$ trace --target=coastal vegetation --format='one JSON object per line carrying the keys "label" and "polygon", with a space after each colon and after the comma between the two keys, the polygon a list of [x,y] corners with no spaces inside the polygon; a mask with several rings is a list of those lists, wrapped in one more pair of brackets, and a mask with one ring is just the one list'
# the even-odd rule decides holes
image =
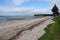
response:
{"label": "coastal vegetation", "polygon": [[56,22],[48,25],[47,26],[44,30],[47,32],[40,38],[37,39],[39,40],[60,40],[60,19],[57,15],[57,17],[54,17],[52,20]]}

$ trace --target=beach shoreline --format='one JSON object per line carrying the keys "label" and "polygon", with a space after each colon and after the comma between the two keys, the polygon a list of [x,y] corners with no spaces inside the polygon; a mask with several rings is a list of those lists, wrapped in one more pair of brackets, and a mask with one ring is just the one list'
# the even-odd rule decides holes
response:
{"label": "beach shoreline", "polygon": [[[40,18],[28,20],[19,20],[21,21],[17,20],[19,21],[9,22],[1,23],[0,26],[0,39],[5,40],[13,40],[16,35],[17,37],[17,34],[19,34],[20,36],[20,32],[23,32],[21,31],[26,30],[30,28],[31,30],[31,26],[32,28],[35,24],[35,26],[42,22],[47,21],[45,20],[52,18],[50,17],[42,17],[44,18]],[[18,33],[18,32],[19,32],[19,33]]]}

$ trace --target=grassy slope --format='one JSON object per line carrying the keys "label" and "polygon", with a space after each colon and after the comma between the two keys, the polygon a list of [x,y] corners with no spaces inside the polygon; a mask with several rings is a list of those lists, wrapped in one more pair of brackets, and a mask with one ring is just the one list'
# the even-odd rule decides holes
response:
{"label": "grassy slope", "polygon": [[55,21],[55,23],[50,24],[46,27],[48,28],[43,29],[47,32],[40,38],[37,39],[39,40],[60,40],[60,18],[59,17],[55,17],[54,16],[53,21]]}

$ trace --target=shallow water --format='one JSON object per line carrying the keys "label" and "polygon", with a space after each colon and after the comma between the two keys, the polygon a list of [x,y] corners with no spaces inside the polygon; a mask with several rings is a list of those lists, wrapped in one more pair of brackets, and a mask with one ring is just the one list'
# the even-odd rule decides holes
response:
{"label": "shallow water", "polygon": [[41,17],[35,16],[0,16],[0,22],[10,21],[15,20],[20,20],[29,19],[40,18],[42,17],[40,16]]}

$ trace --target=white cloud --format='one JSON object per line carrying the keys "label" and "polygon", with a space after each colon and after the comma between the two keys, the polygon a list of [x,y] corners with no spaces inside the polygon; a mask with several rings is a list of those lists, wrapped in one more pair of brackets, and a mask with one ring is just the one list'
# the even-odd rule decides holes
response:
{"label": "white cloud", "polygon": [[[55,4],[60,8],[60,0],[8,0],[8,3],[10,3],[11,5],[13,5],[13,6],[18,6],[18,5],[21,5],[22,3],[24,3],[24,2],[28,2],[28,1],[43,1],[43,2],[49,2],[52,3],[52,5]],[[50,4],[51,5],[51,4]]]}
{"label": "white cloud", "polygon": [[60,0],[52,0],[54,4],[56,4],[60,9]]}
{"label": "white cloud", "polygon": [[29,0],[8,0],[11,2],[9,3],[15,6],[20,5],[25,2]]}
{"label": "white cloud", "polygon": [[38,1],[49,2],[53,4],[51,5],[56,4],[60,9],[60,0],[32,0],[34,1]]}
{"label": "white cloud", "polygon": [[60,7],[60,0],[6,0],[7,2],[14,6],[20,5],[25,2],[32,1],[38,1],[49,2],[53,4],[57,4],[58,7]]}
{"label": "white cloud", "polygon": [[16,15],[15,14],[19,15],[20,14],[27,15],[31,15],[41,13],[47,13],[47,10],[50,11],[49,9],[38,9],[29,7],[21,8],[11,8],[7,7],[9,8],[5,7],[7,8],[1,7],[0,8],[1,9],[3,10],[0,10],[1,15],[2,14],[6,14],[6,15],[10,14],[8,15],[12,14]]}

